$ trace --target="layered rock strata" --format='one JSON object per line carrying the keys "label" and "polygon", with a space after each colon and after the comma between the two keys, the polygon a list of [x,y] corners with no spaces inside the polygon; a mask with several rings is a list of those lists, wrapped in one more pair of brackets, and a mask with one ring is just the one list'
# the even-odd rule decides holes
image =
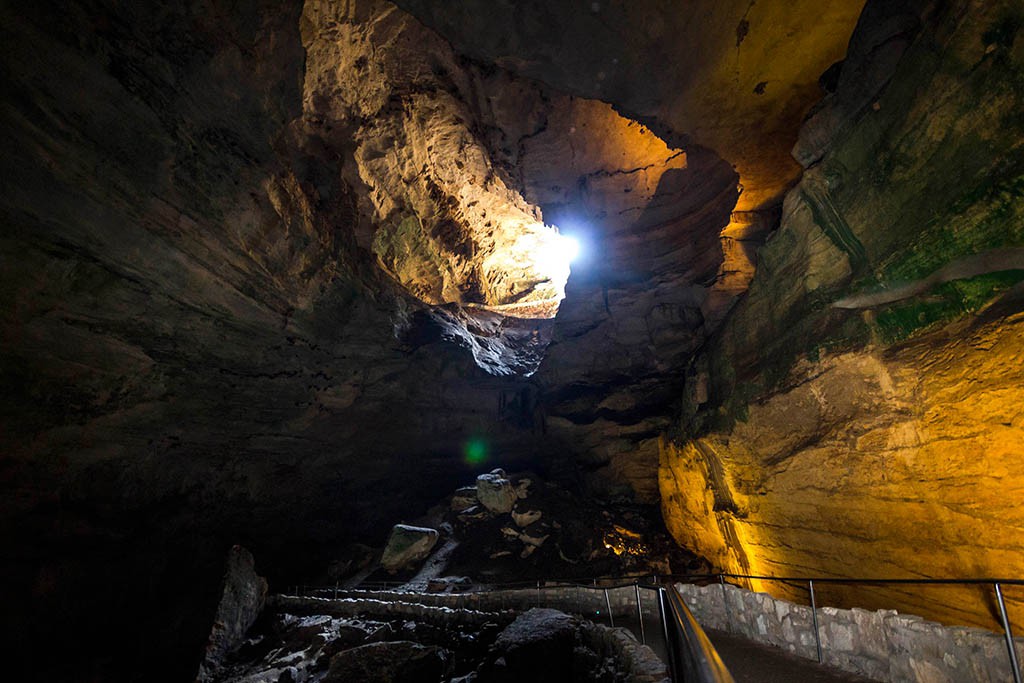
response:
{"label": "layered rock strata", "polygon": [[[852,44],[836,90],[803,128],[796,156],[811,166],[785,201],[781,227],[760,253],[758,270],[748,292],[719,333],[691,365],[677,441],[662,443],[661,488],[665,519],[679,541],[708,555],[724,570],[754,574],[892,577],[1016,577],[1024,574],[1024,521],[1019,504],[1024,484],[1016,465],[1024,446],[1020,270],[1014,256],[1024,241],[1021,225],[1024,124],[1020,117],[1024,54],[1015,33],[1020,25],[1016,3],[963,2],[939,6],[928,3],[870,3]],[[832,603],[904,609],[949,622],[994,626],[990,588],[871,588],[827,590]],[[1020,624],[1022,596],[1010,589],[1011,615]],[[766,584],[765,589],[796,596],[782,586]]]}

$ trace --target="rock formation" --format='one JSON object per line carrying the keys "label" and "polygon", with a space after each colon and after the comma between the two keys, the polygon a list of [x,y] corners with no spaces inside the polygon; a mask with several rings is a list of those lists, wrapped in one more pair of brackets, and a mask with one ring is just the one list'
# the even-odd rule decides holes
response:
{"label": "rock formation", "polygon": [[247,632],[253,625],[264,607],[268,586],[266,580],[256,573],[254,559],[249,551],[238,545],[232,547],[228,557],[221,600],[218,606],[204,656],[196,679],[197,683],[205,683],[213,679],[213,672],[223,664],[225,657],[242,645]]}
{"label": "rock formation", "polygon": [[[217,604],[224,553],[241,538],[272,582],[300,583],[385,542],[390,527],[500,462],[511,471],[535,469],[601,504],[609,500],[659,505],[676,540],[727,570],[788,573],[976,576],[1024,573],[1018,456],[1024,447],[1020,394],[1024,48],[1021,9],[1015,0],[847,0],[539,3],[324,0],[176,5],[50,0],[3,9],[0,277],[5,303],[0,321],[0,424],[5,638],[37,678],[105,679],[144,669],[178,681],[193,675]],[[990,626],[990,611],[978,593],[875,593],[828,596]],[[499,506],[518,544],[555,519],[514,491]],[[35,655],[57,632],[126,634],[73,640],[61,661]],[[570,234],[584,244],[577,263],[550,257]]]}
{"label": "rock formation", "polygon": [[[1016,463],[1024,447],[1024,413],[1021,406],[1021,272],[1012,257],[1021,243],[1021,174],[1024,169],[1021,50],[1013,4],[966,2],[940,9],[928,3],[869,3],[839,77],[838,86],[802,129],[796,156],[810,166],[787,197],[780,227],[763,250],[748,294],[690,367],[678,441],[662,443],[661,490],[666,521],[677,538],[729,571],[760,574],[902,577],[1012,577],[1024,574],[1024,528]],[[898,608],[951,622],[995,627],[985,588],[916,587],[897,590],[831,589],[823,600],[857,606]],[[797,598],[784,586],[765,582],[764,588]]]}
{"label": "rock formation", "polygon": [[438,531],[434,529],[399,524],[394,526],[384,549],[381,561],[382,568],[392,573],[409,567],[424,559],[436,545],[439,537]]}
{"label": "rock formation", "polygon": [[[498,611],[433,606],[409,601],[387,602],[368,598],[276,598],[271,601],[262,621],[250,633],[249,643],[216,672],[212,680],[226,683],[230,681],[325,681],[493,683],[514,680],[563,681],[621,681],[625,683],[666,683],[667,669],[652,651],[624,628],[610,628],[552,609],[525,608],[522,612],[506,609]],[[535,596],[532,591],[520,597],[531,603]]]}

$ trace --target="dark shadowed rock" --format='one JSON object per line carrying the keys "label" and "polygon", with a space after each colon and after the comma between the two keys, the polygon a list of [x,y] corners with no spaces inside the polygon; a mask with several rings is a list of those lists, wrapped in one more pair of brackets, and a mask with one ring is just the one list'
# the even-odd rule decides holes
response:
{"label": "dark shadowed rock", "polygon": [[498,636],[493,649],[493,662],[481,680],[498,682],[530,680],[539,683],[572,680],[573,664],[573,652],[576,630],[576,622],[571,616],[557,610],[541,608],[534,608],[521,615]]}
{"label": "dark shadowed rock", "polygon": [[409,641],[395,641],[383,643],[373,643],[341,652],[332,658],[329,671],[323,683],[436,683],[441,677],[445,668],[445,654],[439,647],[425,646]]}
{"label": "dark shadowed rock", "polygon": [[225,656],[241,644],[245,635],[263,609],[268,587],[266,580],[255,572],[253,555],[240,545],[236,545],[229,551],[222,595],[206,648],[206,653],[196,678],[200,682],[211,680],[212,673],[221,665]]}

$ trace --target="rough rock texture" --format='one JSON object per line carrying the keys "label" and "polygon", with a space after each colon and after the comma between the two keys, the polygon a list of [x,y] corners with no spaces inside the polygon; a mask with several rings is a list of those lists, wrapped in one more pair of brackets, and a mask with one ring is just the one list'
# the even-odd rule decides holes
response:
{"label": "rough rock texture", "polygon": [[[640,644],[627,629],[606,627],[551,609],[536,610],[537,591],[529,590],[452,595],[434,595],[404,591],[388,594],[350,593],[360,597],[335,599],[274,597],[269,601],[269,613],[250,633],[248,642],[219,673],[217,681],[247,682],[289,680],[299,683],[322,680],[367,681],[508,681],[510,676],[529,676],[529,680],[602,681],[609,683],[665,683],[668,670],[649,647]],[[581,607],[578,591],[560,587],[564,604]],[[592,590],[593,602],[604,610],[605,600],[600,590]],[[465,607],[487,602],[497,611],[483,612]],[[618,606],[623,614],[630,613],[634,606],[627,598]],[[554,680],[553,671],[565,676]],[[371,594],[388,600],[370,599]]]}
{"label": "rough rock texture", "polygon": [[[753,251],[777,221],[776,204],[800,171],[789,154],[801,118],[820,96],[818,76],[841,57],[862,2],[788,3],[784,11],[767,3],[689,3],[684,9],[652,1],[627,6],[593,2],[589,8],[569,5],[462,3],[457,7],[407,0],[398,3],[449,38],[460,49],[513,71],[576,94],[604,100],[648,125],[624,130],[606,105],[577,99],[568,107],[552,106],[543,126],[522,140],[521,168],[526,198],[543,209],[545,218],[585,236],[592,263],[585,253],[568,284],[547,357],[536,378],[543,391],[547,433],[574,453],[588,487],[597,494],[657,502],[657,436],[671,426],[664,407],[678,396],[686,363],[745,289],[754,271]],[[681,76],[669,85],[649,76],[664,70]]]}
{"label": "rough rock texture", "polygon": [[[586,97],[612,102],[631,116],[654,122],[656,129],[715,150],[738,169],[744,192],[739,211],[756,210],[777,202],[800,171],[789,155],[802,116],[819,99],[818,78],[833,63],[841,60],[864,0],[841,0],[825,3],[802,0],[782,4],[741,0],[704,0],[679,4],[661,1],[569,3],[468,1],[453,7],[425,0],[398,0],[397,4],[415,14],[472,55],[485,57],[504,67]],[[673,72],[672,80],[651,76]]]}
{"label": "rough rock texture", "polygon": [[[442,503],[433,509],[444,515],[429,522],[449,531],[444,543],[427,561],[433,576],[452,575],[485,584],[496,584],[563,579],[577,581],[587,578],[646,575],[706,571],[707,565],[673,542],[656,508],[635,503],[623,504],[598,500],[535,475],[506,474],[500,469],[479,478],[477,484],[500,482],[492,494],[502,506],[498,511],[476,504],[467,507]],[[413,576],[406,588],[421,591],[423,576]],[[465,500],[463,488],[452,495],[452,500]],[[383,575],[370,575],[367,581],[394,579]]]}
{"label": "rough rock texture", "polygon": [[256,620],[264,606],[268,586],[266,580],[256,573],[252,553],[237,544],[229,551],[222,595],[207,644],[204,658],[195,681],[206,683],[224,660],[225,656],[243,643],[246,633]]}
{"label": "rough rock texture", "polygon": [[[846,63],[869,79],[840,76],[838,89],[805,127],[797,153],[812,165],[785,202],[781,227],[759,254],[759,266],[748,293],[690,368],[677,441],[662,443],[661,491],[665,520],[678,540],[708,556],[722,569],[753,574],[903,577],[1012,577],[1024,574],[1024,519],[1019,503],[1024,487],[1017,462],[1024,446],[1021,272],[1010,258],[1024,241],[1021,185],[1024,172],[1024,47],[1016,32],[1021,24],[1018,3],[961,1],[953,3],[870,3]],[[900,608],[949,622],[994,626],[990,597],[982,588],[842,589],[825,591],[834,604]],[[1020,629],[1022,595],[1010,591],[1011,615]],[[765,588],[796,597],[783,586]]]}
{"label": "rough rock texture", "polygon": [[482,506],[493,513],[502,514],[511,512],[518,495],[510,480],[505,477],[503,472],[498,471],[480,475],[476,479],[476,496]]}
{"label": "rough rock texture", "polygon": [[[576,389],[556,393],[552,413],[584,427],[546,435],[538,387],[577,384],[592,397],[603,394],[585,367],[651,337],[661,351],[626,357],[604,377],[629,386],[632,369],[650,378],[641,393],[670,395],[652,374],[680,353],[671,340],[694,338],[703,288],[688,278],[720,269],[719,236],[736,196],[733,170],[710,151],[674,149],[606,104],[584,101],[457,55],[447,43],[389,4],[367,0],[351,3],[221,3],[156,8],[112,2],[46,4],[3,9],[4,155],[0,154],[3,286],[2,423],[6,496],[0,520],[8,595],[4,627],[17,652],[52,638],[54,611],[101,629],[134,622],[127,647],[72,643],[97,670],[77,673],[85,677],[132,669],[135,655],[176,680],[193,673],[217,601],[222,555],[238,537],[258,555],[271,581],[300,582],[360,540],[378,546],[395,520],[439,497],[476,466],[462,458],[485,435],[486,455],[499,453],[506,464],[557,454],[564,474],[576,468],[571,455],[593,450],[598,429],[662,410],[652,402],[597,419],[572,405]],[[536,369],[551,332],[545,321],[474,308],[428,307],[421,301],[503,302],[544,285],[514,273],[501,283],[464,257],[496,247],[481,236],[474,210],[496,199],[522,213],[537,207],[557,218],[580,201],[608,234],[609,273],[655,261],[665,283],[656,294],[642,295],[642,279],[608,290],[628,324],[600,323],[614,347],[589,349],[567,374],[534,385],[519,378]],[[613,447],[639,472],[617,491],[654,496],[651,424],[643,423]],[[580,305],[601,307],[603,286],[597,278]],[[618,213],[643,230],[631,238]],[[653,324],[636,326],[631,317],[650,314]],[[393,259],[404,243],[410,257]],[[647,460],[633,456],[643,441]]]}
{"label": "rough rock texture", "polygon": [[[657,452],[666,431],[678,444],[662,450],[666,517],[710,555],[761,558],[767,567],[835,567],[782,552],[789,542],[819,547],[828,528],[747,552],[732,528],[764,529],[749,496],[779,480],[793,534],[831,524],[845,492],[851,527],[878,518],[875,454],[913,456],[887,518],[942,519],[947,539],[983,539],[955,565],[976,572],[1014,569],[1020,529],[1010,504],[1020,481],[1005,464],[1020,440],[1016,394],[998,373],[1016,373],[1018,355],[999,327],[1020,309],[1013,299],[970,317],[1020,278],[1001,267],[1021,244],[1021,20],[1014,2],[871,2],[843,65],[836,68],[861,3],[712,2],[615,4],[403,2],[454,44],[383,0],[239,3],[204,0],[184,6],[84,0],[2,7],[1,204],[0,416],[5,640],[38,677],[103,679],[128,670],[180,680],[193,674],[217,600],[223,552],[242,538],[272,581],[302,582],[332,561],[351,559],[355,541],[379,546],[395,520],[438,499],[497,455],[510,467],[538,464],[599,494],[658,500]],[[541,238],[540,218],[587,237],[593,265],[579,264],[553,324],[554,269],[514,262]],[[833,412],[879,430],[886,446],[815,407],[798,387],[820,375],[819,392],[854,396]],[[935,538],[919,524],[901,541],[891,533],[884,567],[926,572],[909,549]],[[844,469],[813,491],[786,477],[787,465],[820,455]],[[956,337],[920,327],[953,321],[976,330],[998,353],[969,352]],[[954,440],[984,455],[963,463],[991,485],[956,489]],[[801,404],[800,442],[779,437],[785,394]],[[62,659],[31,654],[66,631],[124,636],[72,639]],[[989,273],[943,281],[981,252],[996,254]],[[867,405],[873,358],[896,380]],[[866,540],[844,540],[845,570],[872,556]],[[672,455],[713,447],[706,475]],[[699,506],[710,480],[715,500],[687,532],[681,514]],[[777,204],[800,170],[786,154],[792,144],[807,169],[798,187]],[[764,427],[728,442],[738,418]],[[946,385],[920,381],[934,359]],[[880,308],[879,289],[911,295]],[[940,501],[929,518],[919,501]],[[977,519],[996,519],[975,537]]]}
{"label": "rough rock texture", "polygon": [[394,526],[385,546],[381,560],[381,565],[386,571],[393,572],[407,568],[426,558],[439,540],[438,530],[399,524]]}
{"label": "rough rock texture", "polygon": [[[381,273],[356,237],[373,221],[361,212],[351,151],[330,149],[308,130],[303,108],[305,54],[296,2],[162,7],[99,2],[3,7],[4,154],[0,155],[3,289],[0,419],[2,423],[4,500],[0,521],[4,547],[4,636],[38,674],[79,661],[74,676],[104,678],[132,669],[180,681],[194,674],[217,600],[224,552],[241,537],[273,581],[304,576],[355,539],[379,543],[405,509],[437,499],[470,470],[460,459],[467,439],[482,432],[508,463],[533,453],[534,397],[524,382],[486,374],[463,349],[445,339],[446,327]],[[66,629],[95,634],[133,624],[120,641],[73,639],[64,658],[33,659],[31,645],[50,642]]]}
{"label": "rough rock texture", "polygon": [[352,681],[362,681],[366,683],[391,683],[399,680],[405,683],[433,683],[439,680],[445,668],[445,662],[439,648],[408,641],[394,641],[368,644],[340,652],[331,659],[330,669],[323,680],[327,683],[348,683]]}
{"label": "rough rock texture", "polygon": [[553,609],[533,608],[519,616],[499,634],[484,665],[480,667],[478,680],[482,683],[499,683],[528,680],[540,683],[571,681],[621,681],[625,683],[664,683],[669,679],[667,670],[650,649],[639,644],[631,634],[623,629],[612,629],[591,623]]}
{"label": "rough rock texture", "polygon": [[571,659],[564,656],[573,647],[576,625],[572,617],[557,610],[542,608],[533,608],[524,613],[502,631],[495,642],[495,647],[505,661],[505,665],[521,672],[532,669],[542,669],[550,667],[544,675],[544,680],[567,680],[571,671]]}

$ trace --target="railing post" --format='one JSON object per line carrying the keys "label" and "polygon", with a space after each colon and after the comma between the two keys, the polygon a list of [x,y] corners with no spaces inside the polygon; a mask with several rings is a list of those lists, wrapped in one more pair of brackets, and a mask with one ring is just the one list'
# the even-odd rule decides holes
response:
{"label": "railing post", "polygon": [[1004,630],[1004,634],[1007,646],[1014,683],[1022,683],[1020,667],[1017,658],[1015,646],[1011,626],[1006,609],[1000,583],[996,582],[994,586]]}
{"label": "railing post", "polygon": [[657,590],[659,610],[661,619],[667,658],[671,676],[671,680],[676,681],[681,672],[677,671],[678,667],[675,656],[675,647],[670,635],[668,620],[665,588],[659,586]]}
{"label": "railing post", "polygon": [[610,626],[614,628],[614,619],[611,606],[609,594],[607,588],[603,589],[603,590],[610,623]]}
{"label": "railing post", "polygon": [[725,579],[723,574],[719,574],[721,589],[723,600],[723,605],[726,621],[726,631],[731,633],[731,617],[730,610],[728,605],[727,596],[725,585]]}
{"label": "railing post", "polygon": [[539,579],[537,582],[537,604],[538,608],[542,607],[541,590],[541,583]]}
{"label": "railing post", "polygon": [[816,647],[817,658],[819,663],[823,663],[823,658],[818,621],[813,579],[808,581],[809,587],[810,597],[812,612],[812,618]]}
{"label": "railing post", "polygon": [[646,644],[645,630],[644,626],[640,591],[638,583],[634,583],[637,611],[641,640],[642,644]]}

